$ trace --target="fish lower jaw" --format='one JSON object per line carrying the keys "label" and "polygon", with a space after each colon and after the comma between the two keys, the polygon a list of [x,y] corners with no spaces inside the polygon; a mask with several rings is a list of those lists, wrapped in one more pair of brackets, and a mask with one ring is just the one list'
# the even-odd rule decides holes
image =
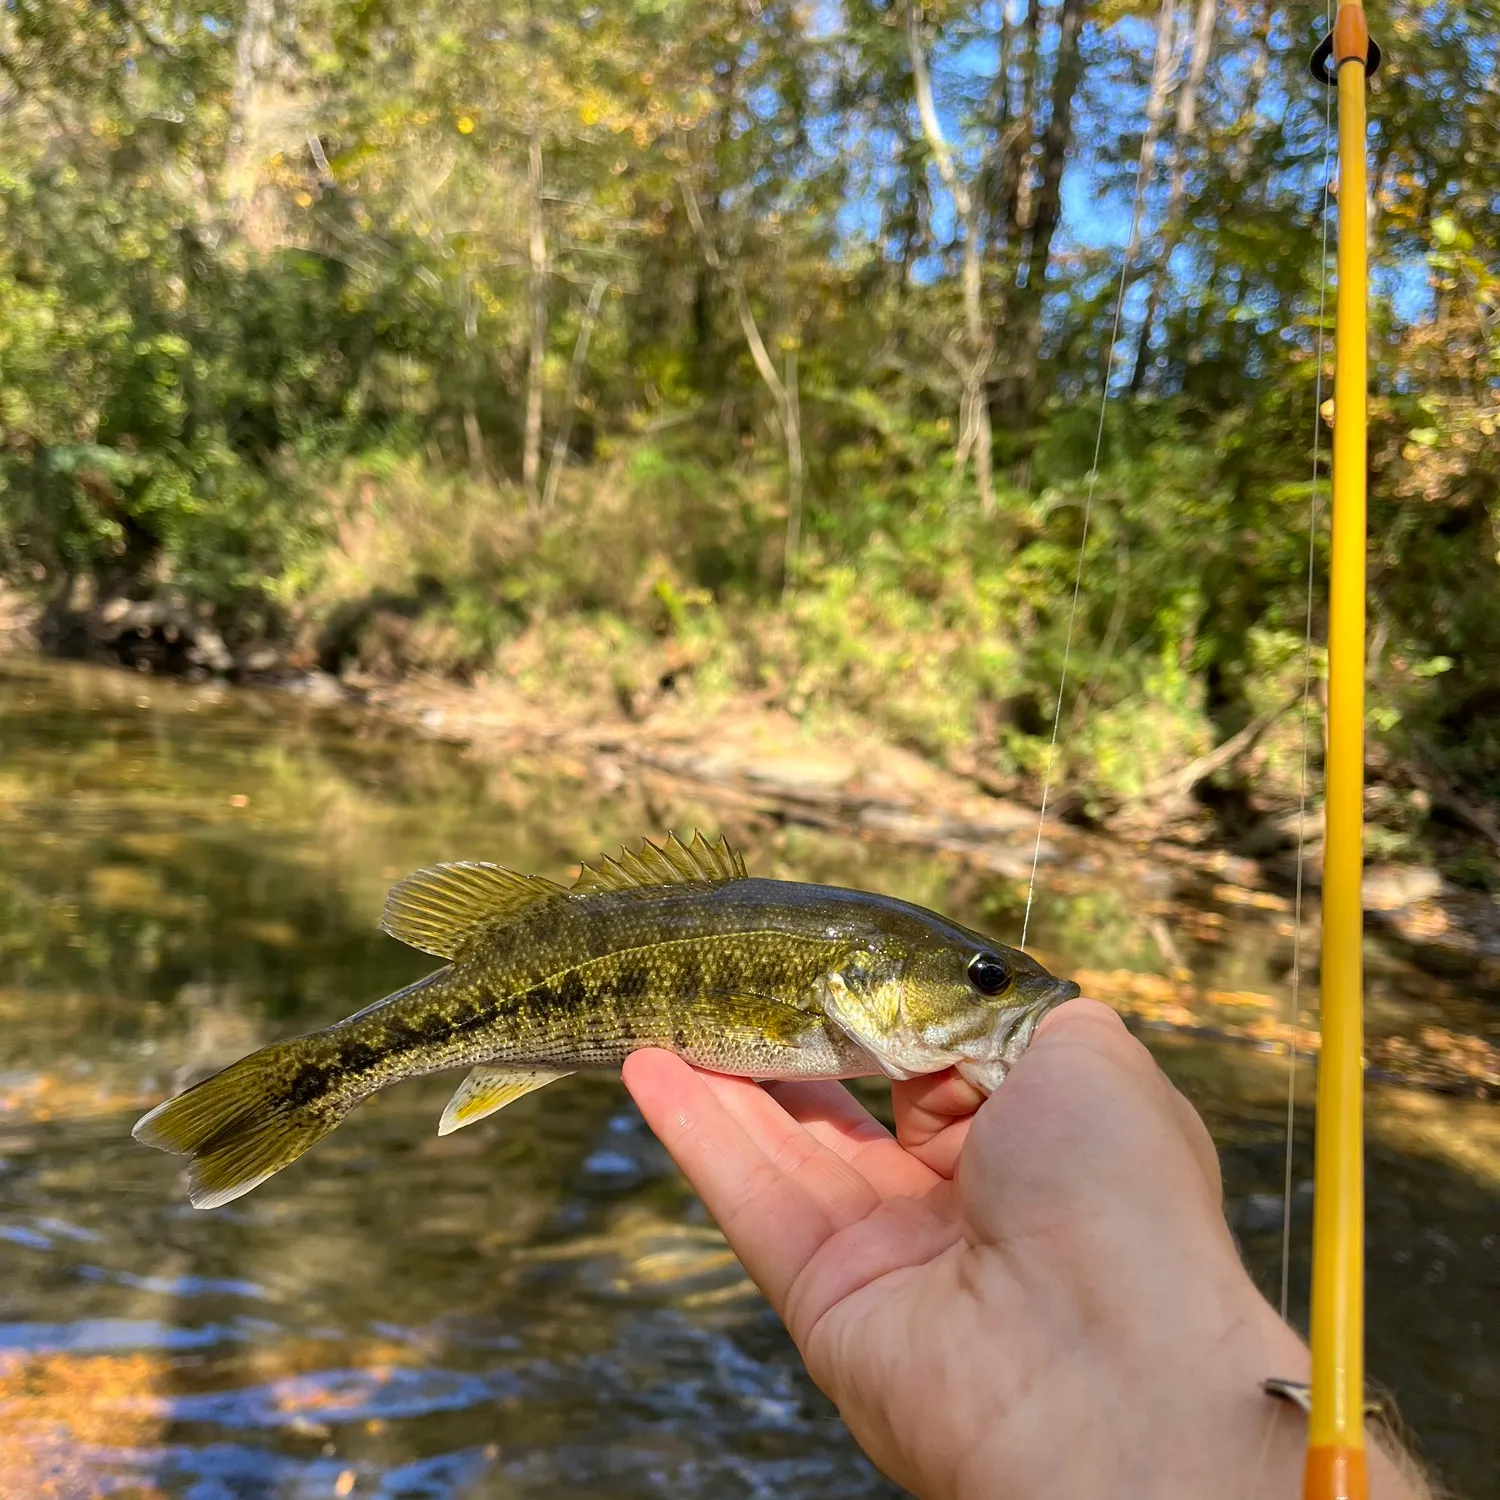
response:
{"label": "fish lower jaw", "polygon": [[883,1075],[895,1081],[907,1081],[953,1068],[968,1082],[987,1095],[1000,1086],[1013,1063],[1005,1057],[976,1059],[949,1052],[922,1051],[916,1055],[904,1052],[898,1055],[887,1052],[878,1053],[871,1051]]}
{"label": "fish lower jaw", "polygon": [[1008,1074],[1012,1064],[1003,1057],[983,1061],[965,1060],[958,1063],[956,1070],[963,1079],[987,1096],[997,1090]]}
{"label": "fish lower jaw", "polygon": [[970,1055],[957,1061],[957,1070],[961,1077],[986,1094],[993,1093],[1003,1082],[1010,1070],[1029,1047],[1044,1016],[1059,1004],[1077,994],[1077,985],[1059,983],[1054,995],[1041,1002],[1001,1012],[981,1056]]}
{"label": "fish lower jaw", "polygon": [[1079,991],[1073,983],[1059,980],[1044,997],[998,1011],[986,1033],[936,1038],[901,1028],[878,1039],[848,1031],[884,1074],[895,1081],[905,1081],[954,1068],[969,1082],[986,1094],[994,1092],[1029,1046],[1044,1015]]}
{"label": "fish lower jaw", "polygon": [[863,1038],[860,1043],[874,1060],[883,1074],[895,1081],[906,1081],[940,1072],[961,1062],[961,1054],[945,1049],[940,1049],[910,1038],[893,1038],[877,1043]]}

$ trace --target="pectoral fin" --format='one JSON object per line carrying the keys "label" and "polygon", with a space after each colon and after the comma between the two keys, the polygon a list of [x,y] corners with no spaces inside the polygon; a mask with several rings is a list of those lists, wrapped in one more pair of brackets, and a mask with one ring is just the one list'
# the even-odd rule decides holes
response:
{"label": "pectoral fin", "polygon": [[526,1071],[488,1066],[477,1066],[469,1073],[448,1104],[440,1120],[437,1134],[446,1135],[492,1114],[521,1097],[569,1075],[569,1071],[535,1069]]}

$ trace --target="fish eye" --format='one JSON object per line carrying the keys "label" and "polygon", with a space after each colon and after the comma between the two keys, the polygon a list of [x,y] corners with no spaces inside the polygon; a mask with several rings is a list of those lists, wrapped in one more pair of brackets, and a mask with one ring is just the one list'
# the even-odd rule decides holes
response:
{"label": "fish eye", "polygon": [[967,972],[971,983],[983,995],[996,996],[1006,989],[1011,979],[1010,967],[998,956],[992,953],[980,952],[970,961]]}

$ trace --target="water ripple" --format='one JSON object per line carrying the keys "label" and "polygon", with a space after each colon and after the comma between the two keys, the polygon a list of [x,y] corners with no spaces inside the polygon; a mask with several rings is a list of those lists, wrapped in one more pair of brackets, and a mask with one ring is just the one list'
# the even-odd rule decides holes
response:
{"label": "water ripple", "polygon": [[429,1367],[421,1369],[333,1369],[282,1379],[231,1391],[146,1399],[139,1404],[145,1412],[171,1420],[240,1428],[278,1428],[302,1425],[310,1418],[321,1424],[396,1420],[464,1409],[522,1393],[522,1381],[509,1370],[475,1375]]}
{"label": "water ripple", "polygon": [[327,1500],[351,1472],[354,1477],[353,1494],[400,1500],[450,1500],[469,1491],[492,1461],[494,1450],[475,1447],[439,1454],[387,1469],[327,1456],[300,1459],[249,1445],[225,1443],[195,1447],[174,1446],[146,1449],[93,1449],[89,1456],[101,1476],[101,1486],[108,1494],[129,1495],[148,1487],[166,1489],[199,1500],[242,1500],[248,1496],[275,1496],[277,1500]]}
{"label": "water ripple", "polygon": [[177,1327],[152,1319],[100,1318],[65,1322],[26,1322],[0,1323],[0,1351],[13,1351],[31,1354],[73,1353],[99,1353],[132,1350],[184,1350],[199,1349],[246,1338],[244,1330],[219,1324],[195,1328]]}

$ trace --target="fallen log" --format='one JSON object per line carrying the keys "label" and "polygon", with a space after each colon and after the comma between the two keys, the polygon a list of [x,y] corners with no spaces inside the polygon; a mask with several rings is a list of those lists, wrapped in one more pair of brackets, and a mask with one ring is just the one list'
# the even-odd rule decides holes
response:
{"label": "fallen log", "polygon": [[1213,750],[1181,767],[1147,784],[1132,801],[1138,803],[1153,801],[1175,802],[1186,796],[1193,788],[1213,774],[1253,751],[1270,728],[1301,701],[1303,696],[1301,690],[1282,704],[1259,715]]}

